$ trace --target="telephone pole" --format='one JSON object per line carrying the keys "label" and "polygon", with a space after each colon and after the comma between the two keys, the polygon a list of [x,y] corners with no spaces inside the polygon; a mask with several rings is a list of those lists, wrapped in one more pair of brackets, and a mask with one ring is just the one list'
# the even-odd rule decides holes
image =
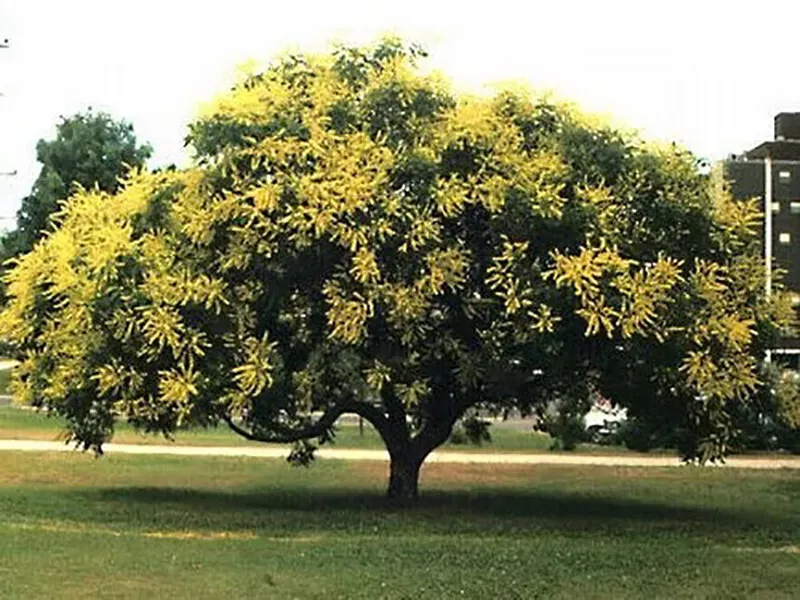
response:
{"label": "telephone pole", "polygon": [[[17,168],[9,171],[0,171],[0,176],[13,177],[17,175]],[[10,46],[8,38],[4,38],[0,43],[0,49],[8,49]],[[6,95],[2,92],[0,92],[0,97],[4,97]]]}
{"label": "telephone pole", "polygon": [[[15,177],[17,174],[17,169],[10,170],[0,171],[0,177]],[[8,49],[10,46],[8,38],[3,38],[0,42],[0,49]],[[15,219],[12,217],[0,217],[0,222],[4,223],[9,221],[13,223]],[[0,91],[0,97],[4,97],[6,95]],[[1,232],[6,227],[0,227]]]}

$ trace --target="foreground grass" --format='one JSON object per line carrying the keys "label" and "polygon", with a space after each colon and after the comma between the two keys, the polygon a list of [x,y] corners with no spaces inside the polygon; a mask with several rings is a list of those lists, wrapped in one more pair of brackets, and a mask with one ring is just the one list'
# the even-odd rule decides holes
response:
{"label": "foreground grass", "polygon": [[797,598],[800,586],[800,478],[796,473],[777,471],[756,472],[691,468],[653,469],[535,466],[429,465],[423,471],[423,498],[411,511],[387,508],[382,496],[386,465],[323,460],[309,470],[290,468],[282,462],[246,459],[114,456],[96,460],[87,455],[1,453],[0,465],[0,598],[139,598],[226,598],[251,597],[288,598],[676,598]]}

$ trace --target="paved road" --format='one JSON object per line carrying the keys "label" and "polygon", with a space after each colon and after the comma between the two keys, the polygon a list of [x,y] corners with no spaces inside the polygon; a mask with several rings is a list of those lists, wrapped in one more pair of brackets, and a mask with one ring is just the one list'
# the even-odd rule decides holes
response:
{"label": "paved road", "polygon": [[[425,462],[495,464],[550,464],[573,465],[636,466],[671,467],[681,466],[681,462],[675,458],[654,456],[572,455],[547,453],[535,454],[483,453],[449,452],[434,452]],[[104,452],[111,454],[131,454],[276,458],[285,458],[289,452],[286,448],[266,447],[204,447],[192,446],[115,444],[104,444]],[[800,470],[800,458],[777,459],[773,458],[731,458],[721,467],[728,468],[779,469],[784,468]],[[317,451],[316,456],[323,459],[374,461],[388,461],[388,453],[380,450],[344,449],[324,448]],[[59,442],[24,440],[0,440],[0,451],[33,451],[58,452],[73,451],[72,446]]]}

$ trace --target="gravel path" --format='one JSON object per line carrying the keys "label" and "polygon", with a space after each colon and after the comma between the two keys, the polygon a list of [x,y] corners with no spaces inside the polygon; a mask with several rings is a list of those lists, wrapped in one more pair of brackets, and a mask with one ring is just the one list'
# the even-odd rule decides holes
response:
{"label": "gravel path", "polygon": [[[683,465],[678,459],[672,457],[650,456],[556,454],[552,453],[530,454],[454,452],[444,451],[432,453],[425,462],[496,464],[541,464],[674,467]],[[109,444],[104,445],[104,452],[111,454],[129,454],[274,458],[286,458],[289,449],[272,447],[210,447],[163,445]],[[729,458],[725,464],[717,467],[732,468],[777,469],[785,468],[800,470],[800,458]],[[323,448],[316,452],[317,457],[323,459],[374,461],[388,461],[388,454],[381,450],[345,449]],[[74,451],[72,446],[59,442],[24,440],[0,440],[0,450],[13,451],[65,452]]]}

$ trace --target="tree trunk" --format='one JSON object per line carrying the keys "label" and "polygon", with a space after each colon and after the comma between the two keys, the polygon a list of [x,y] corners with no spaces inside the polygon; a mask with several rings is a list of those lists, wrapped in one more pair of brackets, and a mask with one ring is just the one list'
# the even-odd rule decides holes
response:
{"label": "tree trunk", "polygon": [[387,498],[400,502],[410,502],[417,498],[418,494],[418,483],[421,461],[415,460],[407,453],[390,453],[390,472],[387,493]]}

